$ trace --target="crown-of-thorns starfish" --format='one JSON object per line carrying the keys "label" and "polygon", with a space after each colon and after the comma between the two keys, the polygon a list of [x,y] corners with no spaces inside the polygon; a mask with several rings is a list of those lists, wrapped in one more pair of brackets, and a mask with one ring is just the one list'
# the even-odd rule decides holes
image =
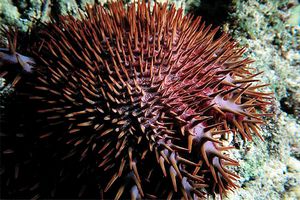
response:
{"label": "crown-of-thorns starfish", "polygon": [[247,65],[253,61],[242,56],[246,48],[238,48],[236,43],[225,33],[217,37],[218,28],[213,29],[201,22],[201,18],[189,14],[183,17],[183,9],[176,10],[173,6],[154,4],[153,9],[145,2],[130,5],[126,7],[120,2],[108,3],[108,9],[101,6],[91,6],[86,8],[86,13],[81,13],[81,18],[77,19],[71,16],[61,16],[57,22],[48,23],[45,30],[39,34],[40,39],[34,48],[38,84],[35,87],[35,94],[31,98],[44,104],[37,112],[47,117],[48,124],[41,138],[57,138],[75,146],[70,154],[80,154],[82,160],[90,156],[97,164],[102,175],[100,184],[106,198],[169,198],[182,198],[186,199],[205,198],[205,192],[223,194],[237,187],[235,183],[238,176],[229,170],[226,166],[237,166],[238,162],[230,158],[226,153],[233,146],[225,146],[222,141],[223,134],[234,134],[239,133],[244,140],[252,140],[253,133],[263,139],[259,133],[259,125],[263,123],[262,117],[269,114],[262,112],[269,103],[270,95],[256,90],[267,85],[256,83],[259,73],[252,74]]}

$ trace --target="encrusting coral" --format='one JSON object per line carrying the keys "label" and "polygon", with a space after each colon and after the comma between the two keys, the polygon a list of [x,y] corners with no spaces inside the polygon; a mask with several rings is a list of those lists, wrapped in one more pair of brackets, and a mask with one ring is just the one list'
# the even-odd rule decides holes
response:
{"label": "encrusting coral", "polygon": [[182,16],[182,9],[168,8],[167,4],[155,4],[153,8],[145,2],[130,5],[126,7],[120,2],[108,3],[108,9],[101,6],[89,6],[79,19],[69,16],[60,16],[58,22],[50,22],[38,34],[38,39],[32,46],[30,52],[35,60],[34,79],[31,84],[30,100],[37,104],[37,112],[43,125],[40,131],[40,140],[61,141],[72,148],[67,156],[79,157],[78,163],[87,160],[96,164],[101,178],[99,183],[103,198],[175,198],[193,199],[205,198],[205,193],[212,193],[226,194],[226,191],[235,189],[238,176],[229,170],[227,166],[238,166],[238,162],[230,158],[226,153],[233,146],[225,146],[223,142],[225,135],[239,133],[243,139],[251,141],[253,133],[263,139],[259,133],[259,125],[263,123],[262,117],[270,114],[264,112],[271,94],[257,91],[266,84],[254,84],[259,81],[257,77],[261,72],[253,74],[247,65],[253,61],[242,56],[246,48],[238,48],[236,43],[225,33],[219,35],[217,27],[213,29],[201,21],[201,17],[196,18],[192,15]]}

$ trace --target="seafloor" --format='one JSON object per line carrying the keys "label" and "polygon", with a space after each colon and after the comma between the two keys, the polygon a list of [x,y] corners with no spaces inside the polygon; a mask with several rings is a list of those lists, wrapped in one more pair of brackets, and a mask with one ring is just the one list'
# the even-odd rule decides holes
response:
{"label": "seafloor", "polygon": [[[239,181],[240,188],[228,194],[225,198],[230,199],[260,200],[265,199],[300,199],[300,70],[300,3],[296,0],[200,0],[173,0],[168,2],[175,2],[177,7],[184,7],[185,11],[200,15],[209,23],[221,26],[223,30],[229,32],[235,40],[239,42],[241,46],[245,46],[249,49],[246,55],[257,61],[251,64],[254,71],[264,71],[260,78],[266,83],[270,84],[267,90],[274,92],[275,99],[274,104],[269,111],[274,113],[273,118],[269,119],[262,129],[262,134],[266,141],[264,142],[255,137],[254,142],[241,142],[236,150],[231,151],[232,156],[239,160],[241,166],[236,170],[241,177]],[[4,24],[16,26],[22,31],[27,31],[31,26],[34,20],[48,20],[50,16],[56,17],[57,15],[70,13],[76,15],[78,9],[82,9],[86,3],[101,3],[105,1],[83,0],[21,0],[17,1],[9,0],[0,0],[0,24]],[[5,110],[5,102],[9,101],[10,96],[15,90],[3,82],[6,80],[0,79],[0,108]]]}

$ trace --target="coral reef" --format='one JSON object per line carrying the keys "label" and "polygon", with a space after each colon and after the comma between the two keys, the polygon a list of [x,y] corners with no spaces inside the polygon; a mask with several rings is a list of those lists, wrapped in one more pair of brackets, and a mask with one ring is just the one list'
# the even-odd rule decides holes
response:
{"label": "coral reef", "polygon": [[299,50],[300,32],[299,23],[290,23],[292,18],[298,18],[300,14],[293,11],[299,6],[298,1],[261,1],[251,0],[246,2],[242,1],[235,1],[236,11],[230,15],[230,20],[224,25],[241,44],[247,46],[249,50],[248,55],[257,61],[251,65],[259,70],[264,70],[266,73],[263,78],[265,81],[271,83],[271,87],[275,92],[276,99],[275,103],[274,112],[277,116],[264,128],[265,143],[255,141],[256,145],[246,143],[237,156],[244,156],[245,162],[240,164],[242,166],[241,177],[243,177],[239,191],[229,196],[229,199],[300,199],[299,188],[300,181],[299,170],[294,163],[299,163],[300,125],[299,119],[300,85],[300,55]]}
{"label": "coral reef", "polygon": [[14,89],[11,84],[6,84],[6,80],[4,78],[0,78],[0,111],[5,108],[5,104],[8,103],[5,101],[9,100],[10,95],[13,93]]}

